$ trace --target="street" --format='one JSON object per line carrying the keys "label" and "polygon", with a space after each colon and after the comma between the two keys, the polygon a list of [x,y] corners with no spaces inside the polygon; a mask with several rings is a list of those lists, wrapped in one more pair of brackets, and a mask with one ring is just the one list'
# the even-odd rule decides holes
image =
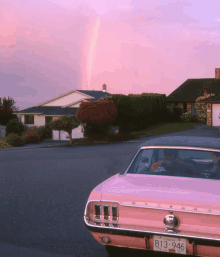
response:
{"label": "street", "polygon": [[[1,206],[0,213],[0,257],[10,256],[11,257],[40,257],[59,257],[63,256],[70,257],[108,257],[104,247],[95,241],[86,227],[83,220],[84,208],[89,195],[93,188],[106,179],[124,169],[133,157],[138,148],[141,143],[147,140],[141,139],[131,142],[119,143],[102,145],[67,147],[63,146],[54,148],[27,148],[3,150],[0,151],[0,177],[1,181],[0,196],[0,202]],[[217,132],[205,127],[201,127],[196,129],[180,132],[172,133],[172,135],[187,135],[210,136],[215,137]],[[164,253],[159,256],[166,256]]]}
{"label": "street", "polygon": [[[96,242],[90,234],[83,221],[83,215],[86,202],[91,190],[98,184],[112,175],[117,173],[126,166],[137,147],[141,143],[122,143],[118,144],[89,146],[47,148],[25,149],[0,151],[0,171],[1,187],[0,192],[1,196],[0,225],[0,237],[1,245],[0,256],[72,256],[76,257],[107,256],[107,254],[104,247]],[[8,247],[11,252],[7,252]]]}

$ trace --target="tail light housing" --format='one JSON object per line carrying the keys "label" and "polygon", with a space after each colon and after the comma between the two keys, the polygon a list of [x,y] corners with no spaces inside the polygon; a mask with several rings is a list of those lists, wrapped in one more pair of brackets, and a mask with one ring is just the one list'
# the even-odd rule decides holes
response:
{"label": "tail light housing", "polygon": [[118,221],[118,207],[116,206],[112,206],[112,221]]}
{"label": "tail light housing", "polygon": [[94,209],[95,207],[95,219],[96,219],[100,220],[101,218],[101,205],[95,204]]}
{"label": "tail light housing", "polygon": [[103,214],[104,218],[103,216],[104,220],[109,220],[110,218],[110,210],[109,205],[103,205]]}
{"label": "tail light housing", "polygon": [[89,202],[87,205],[85,212],[85,219],[89,224],[93,225],[111,227],[119,227],[118,223],[119,217],[119,213],[118,206],[114,204],[113,205],[109,204],[103,204],[95,202]]}

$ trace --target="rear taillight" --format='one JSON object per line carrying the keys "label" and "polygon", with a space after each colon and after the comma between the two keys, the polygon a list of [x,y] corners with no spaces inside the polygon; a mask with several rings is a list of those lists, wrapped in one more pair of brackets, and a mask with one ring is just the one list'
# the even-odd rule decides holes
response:
{"label": "rear taillight", "polygon": [[109,205],[103,205],[103,208],[104,220],[109,220],[110,216],[110,212]]}
{"label": "rear taillight", "polygon": [[116,206],[112,206],[112,221],[118,221],[118,207]]}
{"label": "rear taillight", "polygon": [[96,203],[95,208],[95,219],[101,219],[101,205],[97,205]]}
{"label": "rear taillight", "polygon": [[92,225],[110,227],[114,227],[119,228],[119,223],[118,225],[119,219],[119,210],[117,205],[105,204],[100,204],[96,202],[89,202],[87,205],[85,212],[85,218],[88,223]]}

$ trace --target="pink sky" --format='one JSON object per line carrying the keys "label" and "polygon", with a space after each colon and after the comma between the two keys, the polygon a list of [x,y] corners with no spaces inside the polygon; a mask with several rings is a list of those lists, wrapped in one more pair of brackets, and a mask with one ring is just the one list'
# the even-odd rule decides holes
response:
{"label": "pink sky", "polygon": [[168,95],[189,78],[214,78],[215,68],[220,68],[220,15],[219,10],[220,4],[218,0],[207,1],[195,0],[176,1],[172,0],[92,0],[1,0],[0,17],[0,65],[1,97],[8,96],[14,98],[20,110],[40,103],[74,89],[101,90],[104,83],[106,84],[108,93],[121,93],[125,94],[149,92],[162,93]]}

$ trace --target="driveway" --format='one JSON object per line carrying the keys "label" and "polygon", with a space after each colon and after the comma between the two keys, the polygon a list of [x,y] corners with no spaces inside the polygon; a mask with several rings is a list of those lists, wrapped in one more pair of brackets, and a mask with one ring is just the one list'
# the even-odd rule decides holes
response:
{"label": "driveway", "polygon": [[204,137],[208,137],[219,138],[220,136],[220,132],[218,128],[216,127],[212,127],[205,125],[195,125],[193,129],[181,131],[164,134],[151,136],[152,135],[142,136],[138,139],[132,140],[134,142],[144,142],[150,139],[155,138],[159,136],[193,136]]}

